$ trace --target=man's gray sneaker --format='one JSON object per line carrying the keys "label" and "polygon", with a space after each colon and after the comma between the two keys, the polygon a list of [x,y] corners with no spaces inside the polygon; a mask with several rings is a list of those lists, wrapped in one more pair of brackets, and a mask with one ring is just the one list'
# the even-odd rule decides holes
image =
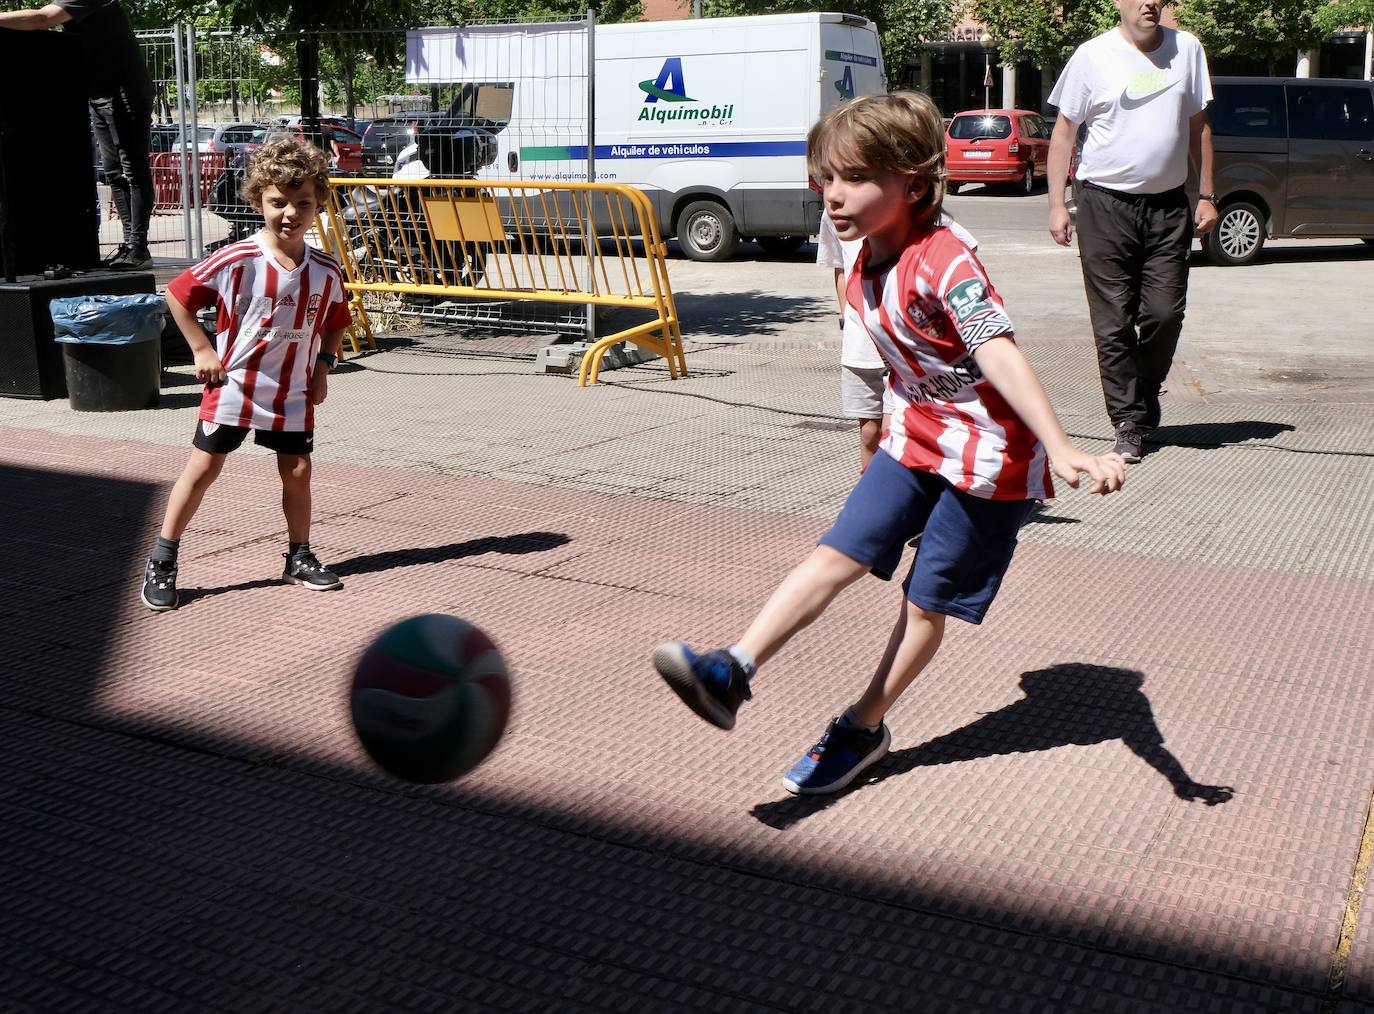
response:
{"label": "man's gray sneaker", "polygon": [[152,260],[150,252],[146,247],[138,248],[124,246],[111,258],[104,265],[111,270],[145,270],[152,267]]}
{"label": "man's gray sneaker", "polygon": [[147,564],[141,598],[146,606],[155,611],[166,611],[176,609],[179,601],[176,584],[177,572],[177,563],[173,561],[155,561],[150,559]]}
{"label": "man's gray sneaker", "polygon": [[311,590],[329,590],[341,587],[342,583],[336,574],[326,568],[313,553],[308,551],[294,555],[283,553],[286,562],[282,579],[288,582],[302,585]]}
{"label": "man's gray sneaker", "polygon": [[1113,451],[1121,456],[1126,463],[1134,464],[1141,460],[1143,434],[1134,422],[1125,421],[1117,425],[1115,442]]}

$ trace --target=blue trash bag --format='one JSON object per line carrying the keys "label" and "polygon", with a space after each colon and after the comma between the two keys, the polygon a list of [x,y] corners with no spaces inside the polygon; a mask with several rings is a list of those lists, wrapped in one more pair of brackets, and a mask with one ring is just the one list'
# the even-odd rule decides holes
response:
{"label": "blue trash bag", "polygon": [[149,293],[128,295],[89,295],[57,298],[50,300],[50,311],[54,327],[54,340],[59,343],[80,344],[122,345],[158,339],[162,332],[166,304],[163,297]]}

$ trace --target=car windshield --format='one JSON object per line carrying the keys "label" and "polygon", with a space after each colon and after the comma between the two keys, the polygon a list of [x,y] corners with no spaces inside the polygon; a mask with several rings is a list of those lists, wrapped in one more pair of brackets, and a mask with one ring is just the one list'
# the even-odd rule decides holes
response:
{"label": "car windshield", "polygon": [[972,140],[977,138],[1004,139],[1010,136],[1011,130],[1010,117],[1002,115],[974,115],[972,116],[956,116],[949,126],[949,136],[954,139],[963,140]]}

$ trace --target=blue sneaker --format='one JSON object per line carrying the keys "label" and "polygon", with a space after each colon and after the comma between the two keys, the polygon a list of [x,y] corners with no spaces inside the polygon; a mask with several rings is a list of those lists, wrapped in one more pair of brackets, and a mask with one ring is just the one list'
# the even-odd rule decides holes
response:
{"label": "blue sneaker", "polygon": [[839,719],[832,719],[822,737],[783,777],[783,787],[792,794],[820,794],[837,792],[847,786],[888,752],[890,744],[890,733],[884,722],[872,733],[862,729],[853,729],[841,724]]}
{"label": "blue sneaker", "polygon": [[726,650],[716,650],[698,655],[683,642],[675,641],[658,646],[653,653],[653,665],[670,687],[696,714],[722,729],[729,730],[735,726],[737,709],[743,701],[752,698],[747,677],[739,663]]}

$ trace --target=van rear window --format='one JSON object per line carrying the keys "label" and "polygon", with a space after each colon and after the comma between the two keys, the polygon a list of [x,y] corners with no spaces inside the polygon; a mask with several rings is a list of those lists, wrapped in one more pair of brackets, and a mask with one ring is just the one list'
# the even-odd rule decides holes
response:
{"label": "van rear window", "polygon": [[949,128],[949,137],[960,140],[972,140],[976,138],[1005,139],[1011,135],[1010,117],[997,115],[986,115],[984,116],[956,116],[951,122]]}
{"label": "van rear window", "polygon": [[1216,84],[1214,98],[1207,111],[1213,134],[1217,136],[1282,138],[1287,136],[1283,86],[1279,84]]}

